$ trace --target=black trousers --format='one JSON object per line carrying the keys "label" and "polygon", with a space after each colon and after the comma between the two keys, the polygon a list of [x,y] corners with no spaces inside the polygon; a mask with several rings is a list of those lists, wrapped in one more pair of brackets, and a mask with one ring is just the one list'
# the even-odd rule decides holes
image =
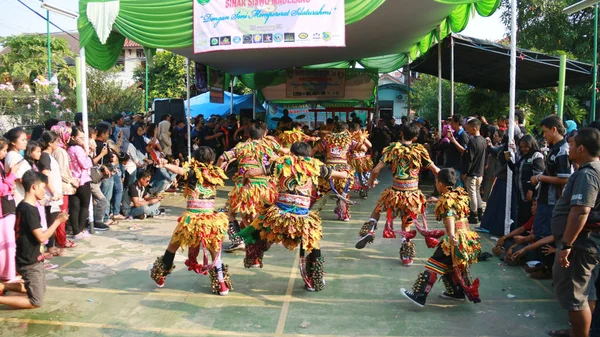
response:
{"label": "black trousers", "polygon": [[91,194],[91,188],[89,182],[85,184],[78,187],[75,194],[69,196],[69,217],[73,232],[73,235],[76,235],[83,231],[87,220],[89,216],[89,209]]}

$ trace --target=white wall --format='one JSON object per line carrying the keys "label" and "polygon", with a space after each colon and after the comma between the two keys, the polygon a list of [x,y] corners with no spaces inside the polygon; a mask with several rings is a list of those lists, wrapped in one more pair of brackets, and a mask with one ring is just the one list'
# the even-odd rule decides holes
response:
{"label": "white wall", "polygon": [[118,79],[122,81],[124,87],[129,87],[135,83],[133,79],[134,74],[134,70],[142,64],[142,59],[137,57],[136,49],[125,49],[124,52],[125,54],[123,71],[118,74]]}
{"label": "white wall", "polygon": [[[391,89],[383,89],[379,91],[379,101],[393,101],[394,103],[393,110],[393,114],[394,118],[399,118],[407,115],[406,93],[404,93]],[[402,95],[403,97],[401,101],[397,100],[398,95]]]}

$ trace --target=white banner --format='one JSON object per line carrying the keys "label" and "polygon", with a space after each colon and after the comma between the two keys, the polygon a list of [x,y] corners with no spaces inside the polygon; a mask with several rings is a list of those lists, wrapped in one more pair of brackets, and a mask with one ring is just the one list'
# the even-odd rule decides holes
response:
{"label": "white banner", "polygon": [[194,0],[193,12],[194,52],[199,53],[224,50],[254,49],[296,47],[345,47],[345,19],[344,0]]}

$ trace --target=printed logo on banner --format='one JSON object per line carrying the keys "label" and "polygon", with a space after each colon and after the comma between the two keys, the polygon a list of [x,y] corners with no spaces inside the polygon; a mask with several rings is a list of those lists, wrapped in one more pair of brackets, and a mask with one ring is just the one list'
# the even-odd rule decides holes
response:
{"label": "printed logo on banner", "polygon": [[274,42],[282,42],[283,40],[283,35],[281,33],[278,33],[274,34],[273,38]]}
{"label": "printed logo on banner", "polygon": [[241,41],[242,40],[240,36],[236,36],[232,38],[234,39],[232,40],[234,44],[239,44]]}
{"label": "printed logo on banner", "polygon": [[284,33],[284,41],[287,42],[295,42],[295,33]]}
{"label": "printed logo on banner", "polygon": [[252,44],[253,42],[253,36],[251,35],[243,35],[242,40],[243,40],[243,44]]}
{"label": "printed logo on banner", "polygon": [[261,34],[256,34],[254,35],[253,36],[253,43],[262,43],[262,38],[263,38]]}
{"label": "printed logo on banner", "polygon": [[323,32],[322,36],[324,41],[328,41],[331,40],[331,36],[330,32]]}
{"label": "printed logo on banner", "polygon": [[298,34],[298,36],[300,40],[304,40],[308,39],[309,35],[308,34],[303,32],[303,33]]}
{"label": "printed logo on banner", "polygon": [[218,37],[214,37],[210,38],[210,46],[217,46],[219,45],[219,41],[220,41]]}
{"label": "printed logo on banner", "polygon": [[313,33],[313,40],[320,40],[321,38],[321,34],[319,33]]}
{"label": "printed logo on banner", "polygon": [[209,0],[197,0],[200,5],[205,5],[209,3],[211,1]]}
{"label": "printed logo on banner", "polygon": [[223,36],[221,37],[220,38],[220,45],[231,45],[231,36]]}
{"label": "printed logo on banner", "polygon": [[273,34],[269,34],[271,33],[267,34],[263,34],[263,43],[272,43],[273,41]]}

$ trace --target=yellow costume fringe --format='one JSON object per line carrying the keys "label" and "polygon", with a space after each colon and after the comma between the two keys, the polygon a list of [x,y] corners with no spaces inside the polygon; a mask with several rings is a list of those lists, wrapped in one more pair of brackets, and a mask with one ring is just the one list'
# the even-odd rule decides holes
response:
{"label": "yellow costume fringe", "polygon": [[432,163],[428,151],[420,144],[416,144],[404,145],[399,142],[396,142],[385,148],[382,153],[382,161],[387,164],[395,163],[392,167],[394,171],[394,177],[398,179],[418,178],[421,169],[426,167]]}
{"label": "yellow costume fringe", "polygon": [[364,173],[371,172],[374,166],[372,159],[370,155],[364,155],[366,156],[356,158],[352,156],[349,160],[349,164],[356,172],[360,173]]}
{"label": "yellow costume fringe", "polygon": [[398,216],[400,213],[405,214],[412,214],[417,215],[422,214],[426,206],[426,196],[419,190],[401,191],[395,190],[391,187],[384,190],[379,199],[376,205],[375,212],[381,212],[389,209],[393,210],[394,216]]}
{"label": "yellow costume fringe", "polygon": [[289,250],[295,249],[301,242],[307,254],[314,249],[319,249],[322,236],[321,220],[316,212],[311,211],[306,215],[298,215],[282,211],[275,205],[267,209],[264,215],[259,217],[253,221],[252,226],[261,230],[261,239],[274,243],[280,243]]}
{"label": "yellow costume fringe", "polygon": [[[173,237],[172,242],[178,242],[181,246],[181,248],[197,246],[204,240],[204,243],[209,250],[214,251],[220,250],[221,244],[228,227],[228,216],[224,213],[216,213],[211,210],[186,210],[178,220],[178,224],[173,233]],[[215,166],[198,162],[193,160],[183,165],[184,173],[183,177],[187,180],[190,173],[194,174],[197,180],[195,188],[191,190],[190,186],[186,186],[184,196],[188,199],[213,199],[216,195],[216,186],[224,186],[224,181],[227,177],[223,170]]]}
{"label": "yellow costume fringe", "polygon": [[278,139],[279,143],[284,147],[289,148],[293,143],[298,142],[302,142],[309,137],[302,132],[303,131],[296,130],[292,130],[290,131],[284,131],[283,133],[279,134]]}
{"label": "yellow costume fringe", "polygon": [[458,246],[456,247],[451,244],[448,236],[445,236],[441,243],[441,247],[445,255],[452,256],[453,266],[463,269],[472,264],[477,262],[481,249],[480,236],[475,232],[470,230],[467,218],[469,214],[469,196],[463,188],[456,188],[442,194],[439,198],[434,211],[437,220],[441,221],[447,218],[454,218],[456,227],[455,234],[458,241]]}
{"label": "yellow costume fringe", "polygon": [[241,179],[234,179],[239,181],[237,181],[234,187],[228,194],[230,210],[237,213],[254,217],[261,213],[266,204],[267,207],[275,202],[277,198],[277,192],[273,181],[269,178],[256,178],[250,179],[251,184],[250,186],[241,184]]}

